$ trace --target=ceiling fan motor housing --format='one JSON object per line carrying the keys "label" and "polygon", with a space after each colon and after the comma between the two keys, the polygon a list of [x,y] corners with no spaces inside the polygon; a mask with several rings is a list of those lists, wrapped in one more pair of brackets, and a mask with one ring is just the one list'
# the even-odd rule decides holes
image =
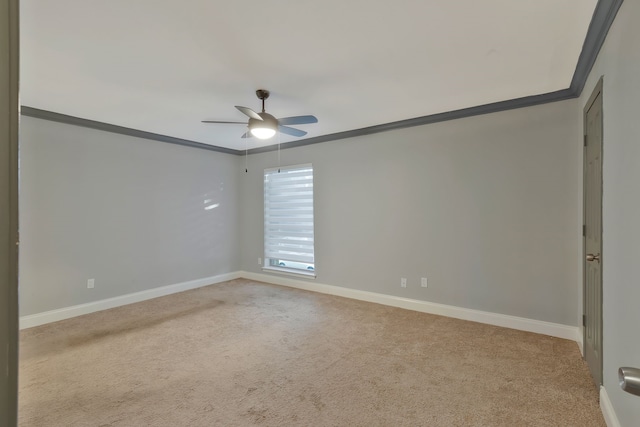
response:
{"label": "ceiling fan motor housing", "polygon": [[278,120],[273,116],[267,113],[262,112],[257,114],[263,119],[261,120],[256,119],[252,118],[249,118],[248,127],[250,132],[256,128],[264,128],[271,129],[275,132],[278,128]]}

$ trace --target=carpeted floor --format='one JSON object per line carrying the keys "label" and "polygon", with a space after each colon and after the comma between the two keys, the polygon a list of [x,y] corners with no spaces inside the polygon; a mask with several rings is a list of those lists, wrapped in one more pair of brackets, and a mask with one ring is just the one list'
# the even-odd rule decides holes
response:
{"label": "carpeted floor", "polygon": [[21,333],[20,388],[20,426],[29,426],[374,426],[605,426],[598,404],[598,396],[575,342],[540,335],[238,279],[229,282],[29,329]]}

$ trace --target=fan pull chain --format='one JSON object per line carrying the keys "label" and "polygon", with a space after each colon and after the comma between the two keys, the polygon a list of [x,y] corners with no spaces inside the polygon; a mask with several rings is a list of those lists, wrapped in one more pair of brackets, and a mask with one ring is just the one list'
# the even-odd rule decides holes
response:
{"label": "fan pull chain", "polygon": [[245,138],[245,173],[248,173],[248,149],[247,138]]}
{"label": "fan pull chain", "polygon": [[281,160],[280,153],[280,132],[278,132],[278,173],[280,173]]}

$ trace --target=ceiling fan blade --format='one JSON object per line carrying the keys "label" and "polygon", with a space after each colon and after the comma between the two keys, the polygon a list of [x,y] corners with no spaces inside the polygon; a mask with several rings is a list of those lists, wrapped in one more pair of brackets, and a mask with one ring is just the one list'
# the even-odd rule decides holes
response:
{"label": "ceiling fan blade", "polygon": [[303,116],[297,116],[289,117],[278,119],[278,123],[281,125],[297,125],[304,124],[317,123],[318,119],[312,115],[305,115]]}
{"label": "ceiling fan blade", "polygon": [[244,114],[249,117],[258,120],[263,120],[261,116],[250,108],[241,106],[235,106],[235,108],[236,108]]}
{"label": "ceiling fan blade", "polygon": [[200,122],[205,123],[210,123],[229,124],[242,124],[246,125],[248,123],[244,122],[230,121],[225,121],[207,120],[203,120]]}
{"label": "ceiling fan blade", "polygon": [[282,133],[287,134],[293,136],[300,137],[306,135],[307,133],[308,132],[286,126],[278,125],[278,130]]}
{"label": "ceiling fan blade", "polygon": [[241,138],[251,138],[254,136],[249,132],[251,131],[247,131],[246,133],[241,136]]}

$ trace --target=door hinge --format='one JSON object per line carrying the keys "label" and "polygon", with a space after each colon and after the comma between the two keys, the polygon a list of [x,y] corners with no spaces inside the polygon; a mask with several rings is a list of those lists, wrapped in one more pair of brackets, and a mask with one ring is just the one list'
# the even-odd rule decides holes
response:
{"label": "door hinge", "polygon": [[584,135],[583,138],[584,147],[588,146],[587,145],[587,135]]}
{"label": "door hinge", "polygon": [[586,327],[586,315],[583,314],[582,319],[583,328],[584,327]]}
{"label": "door hinge", "polygon": [[586,237],[586,225],[583,225],[582,228],[582,233],[583,237]]}

